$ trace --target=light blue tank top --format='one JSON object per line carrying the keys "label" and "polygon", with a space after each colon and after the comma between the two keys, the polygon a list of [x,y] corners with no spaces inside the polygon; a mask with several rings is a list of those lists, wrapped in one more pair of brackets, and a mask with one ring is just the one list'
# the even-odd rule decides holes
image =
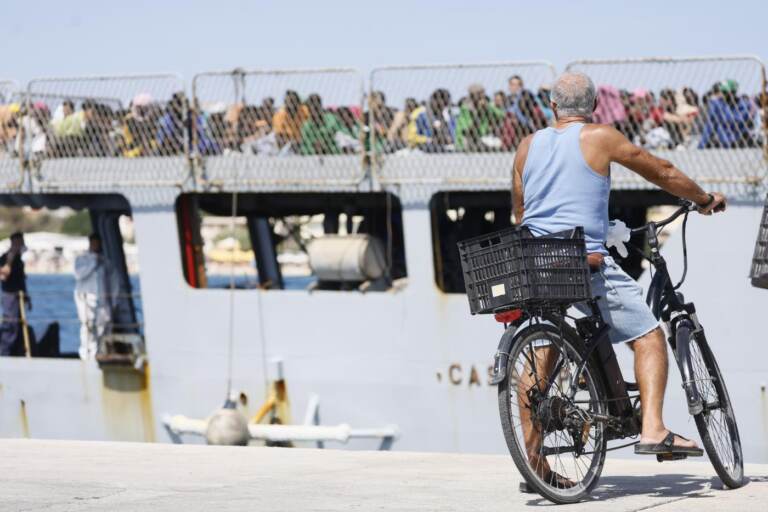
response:
{"label": "light blue tank top", "polygon": [[608,226],[608,204],[610,188],[610,176],[603,176],[594,171],[585,161],[580,147],[579,138],[583,123],[575,123],[560,131],[548,128],[536,132],[531,142],[523,171],[524,214],[522,223],[536,236],[558,232],[580,226],[584,228],[587,252],[608,254],[605,244]]}

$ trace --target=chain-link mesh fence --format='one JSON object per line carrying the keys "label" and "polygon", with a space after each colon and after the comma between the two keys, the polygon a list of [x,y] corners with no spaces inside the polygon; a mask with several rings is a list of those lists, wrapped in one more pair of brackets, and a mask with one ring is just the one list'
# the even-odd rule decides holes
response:
{"label": "chain-link mesh fence", "polygon": [[0,80],[0,188],[15,188],[20,185],[22,177],[22,168],[18,158],[17,145],[18,127],[22,105],[22,100],[19,88],[15,82]]}
{"label": "chain-link mesh fence", "polygon": [[20,119],[20,138],[19,151],[34,180],[43,188],[79,187],[142,186],[181,184],[189,175],[187,113],[188,105],[182,80],[174,75],[135,75],[125,76],[46,78],[33,80],[28,84]]}
{"label": "chain-link mesh fence", "polygon": [[199,176],[204,184],[238,183],[263,186],[356,184],[362,177],[362,107],[363,84],[361,75],[353,69],[315,69],[311,70],[293,70],[210,72],[196,75],[193,80],[194,103],[192,148],[200,167]]}
{"label": "chain-link mesh fence", "polygon": [[15,81],[7,80],[0,80],[0,104],[4,105],[9,103],[12,101],[13,97],[18,91],[18,86]]}
{"label": "chain-link mesh fence", "polygon": [[509,62],[497,64],[474,65],[399,66],[374,69],[371,74],[367,113],[368,129],[367,142],[379,180],[384,184],[392,183],[480,185],[509,184],[514,151],[525,136],[552,123],[552,112],[549,106],[549,86],[555,76],[554,66],[545,62]]}
{"label": "chain-link mesh fence", "polygon": [[[672,162],[700,182],[741,188],[760,183],[766,177],[766,119],[765,70],[761,60],[751,57],[660,58],[576,61],[569,64],[567,70],[584,72],[592,78],[598,90],[598,106],[594,116],[594,121],[613,125],[635,143]],[[614,175],[613,182],[616,187],[627,188],[646,186],[642,178],[622,168]]]}

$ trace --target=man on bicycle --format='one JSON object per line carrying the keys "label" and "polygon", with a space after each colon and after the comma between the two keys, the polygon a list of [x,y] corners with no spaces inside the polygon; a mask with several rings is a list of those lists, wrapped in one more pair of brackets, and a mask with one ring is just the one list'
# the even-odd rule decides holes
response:
{"label": "man on bicycle", "polygon": [[[551,89],[551,101],[556,123],[525,138],[517,150],[513,171],[513,199],[515,216],[537,236],[583,226],[589,263],[592,270],[592,288],[603,317],[610,326],[609,336],[612,343],[627,343],[635,355],[634,367],[641,398],[642,416],[642,432],[636,453],[683,453],[689,455],[701,455],[702,451],[694,442],[668,431],[661,416],[668,369],[666,342],[658,321],[644,301],[642,288],[615,263],[606,249],[610,184],[610,163],[616,162],[673,195],[693,201],[699,206],[699,212],[706,215],[725,209],[726,200],[722,194],[706,192],[669,161],[656,157],[632,143],[612,126],[589,123],[597,103],[595,87],[591,79],[584,74],[569,72],[560,76]],[[538,458],[536,445],[540,445],[540,434],[530,422],[524,429],[529,458]],[[531,460],[540,468],[542,477],[560,477],[552,473],[545,460]]]}

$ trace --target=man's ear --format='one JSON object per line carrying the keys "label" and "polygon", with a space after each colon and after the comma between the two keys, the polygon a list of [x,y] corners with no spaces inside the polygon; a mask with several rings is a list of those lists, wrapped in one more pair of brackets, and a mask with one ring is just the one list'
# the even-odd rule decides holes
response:
{"label": "man's ear", "polygon": [[551,107],[555,120],[557,121],[558,119],[557,104],[554,102],[550,101]]}

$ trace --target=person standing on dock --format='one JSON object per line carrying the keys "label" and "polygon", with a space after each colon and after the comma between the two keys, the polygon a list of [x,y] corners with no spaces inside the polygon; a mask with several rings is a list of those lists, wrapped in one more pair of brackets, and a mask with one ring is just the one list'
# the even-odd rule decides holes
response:
{"label": "person standing on dock", "polygon": [[119,289],[118,277],[111,262],[102,253],[101,237],[97,234],[90,234],[89,239],[89,252],[80,255],[75,259],[74,274],[76,281],[74,296],[79,319],[81,323],[79,357],[84,360],[91,360],[95,359],[98,347],[98,340],[107,332],[112,320],[112,306],[115,302],[113,296]]}
{"label": "person standing on dock", "polygon": [[11,246],[9,250],[0,257],[0,277],[2,293],[1,299],[3,315],[2,327],[0,327],[0,356],[12,355],[13,347],[18,343],[21,333],[21,299],[25,301],[28,308],[31,309],[31,302],[27,293],[25,268],[21,257],[26,249],[22,232],[15,232],[10,237]]}

